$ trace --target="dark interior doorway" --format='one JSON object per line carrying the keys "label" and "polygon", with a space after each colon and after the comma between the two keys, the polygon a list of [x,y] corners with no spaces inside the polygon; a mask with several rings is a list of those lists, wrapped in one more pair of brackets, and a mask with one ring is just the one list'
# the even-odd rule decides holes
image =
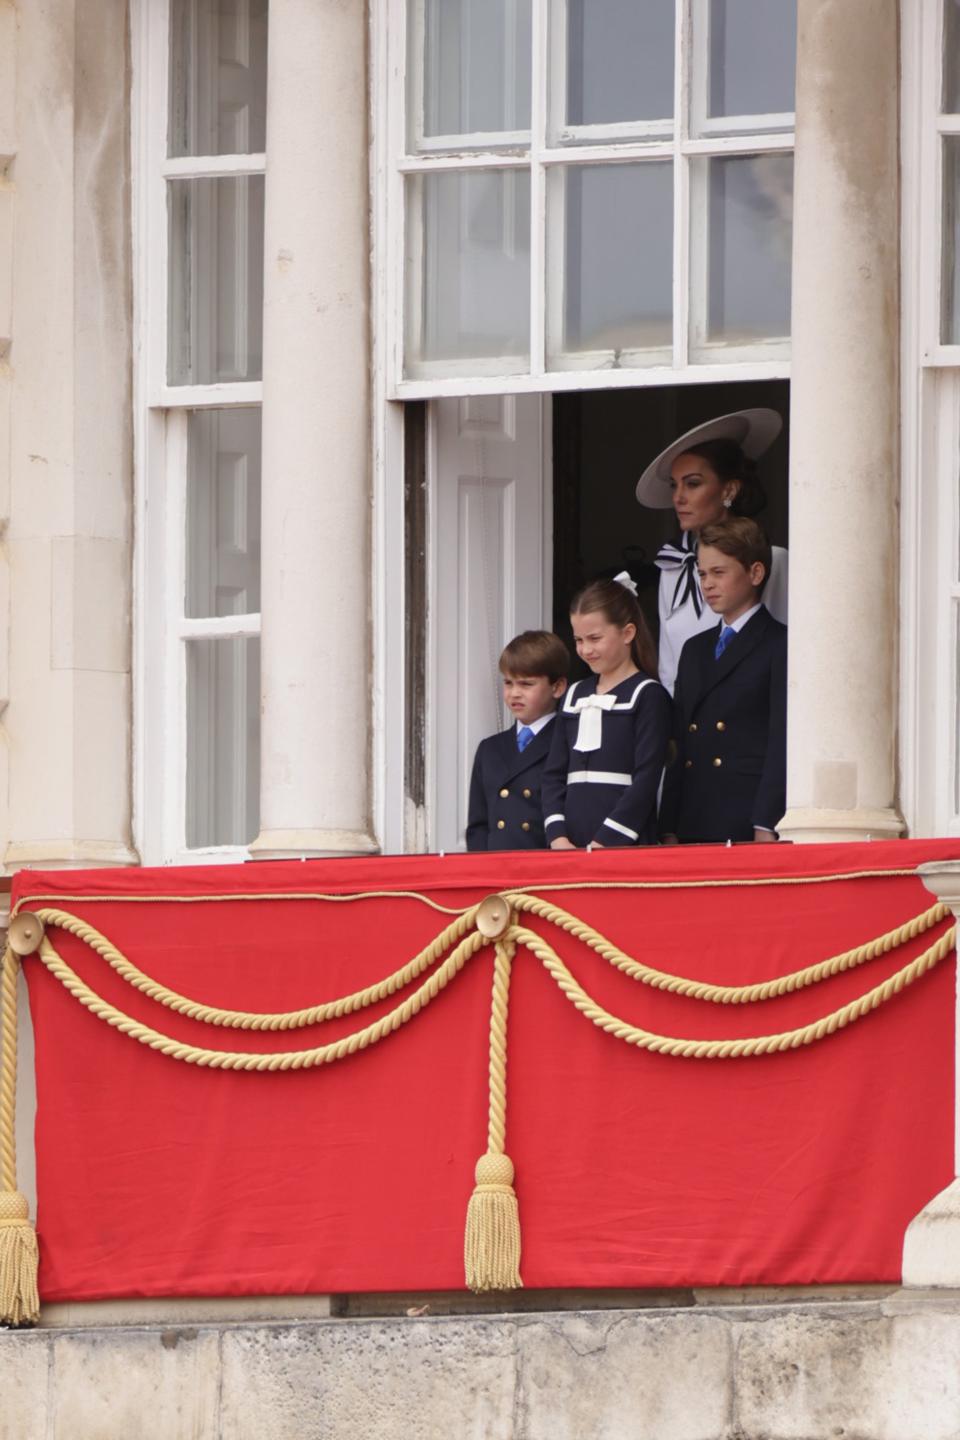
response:
{"label": "dark interior doorway", "polygon": [[553,563],[554,629],[570,643],[568,600],[587,580],[627,568],[638,584],[641,603],[656,637],[658,572],[653,562],[661,543],[679,534],[672,510],[652,510],[637,504],[635,484],[646,465],[667,445],[691,427],[714,417],[740,409],[764,406],[777,410],[784,420],[784,430],[759,464],[768,500],[759,520],[773,544],[788,546],[789,381],[783,380],[582,392],[555,395],[553,413],[554,480],[554,558]]}

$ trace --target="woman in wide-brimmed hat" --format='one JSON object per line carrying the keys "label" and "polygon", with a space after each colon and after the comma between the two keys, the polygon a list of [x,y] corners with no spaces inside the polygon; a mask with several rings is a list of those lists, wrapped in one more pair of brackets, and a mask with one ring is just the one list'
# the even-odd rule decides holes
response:
{"label": "woman in wide-brimmed hat", "polygon": [[[660,571],[659,592],[659,670],[661,683],[673,693],[681,648],[689,637],[716,624],[716,617],[703,600],[696,568],[696,536],[703,527],[721,522],[728,514],[754,516],[763,508],[766,499],[759,477],[756,460],[770,447],[782,428],[781,417],[771,409],[749,409],[720,417],[691,429],[665,449],[645,470],[635,489],[639,503],[652,508],[674,508],[682,532],[678,542],[663,545],[655,558]],[[775,618],[786,624],[787,580],[787,551],[774,546],[771,573],[763,594],[763,603]]]}

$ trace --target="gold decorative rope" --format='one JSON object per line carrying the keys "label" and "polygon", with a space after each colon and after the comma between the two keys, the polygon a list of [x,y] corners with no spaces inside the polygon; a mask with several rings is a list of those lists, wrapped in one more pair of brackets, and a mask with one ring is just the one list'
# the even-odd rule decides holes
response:
{"label": "gold decorative rope", "polygon": [[521,893],[507,893],[504,898],[515,910],[528,912],[551,922],[581,941],[631,978],[655,988],[686,997],[718,1004],[751,1003],[779,997],[856,967],[896,948],[932,928],[950,914],[949,908],[938,902],[920,915],[873,940],[815,964],[765,982],[735,986],[724,986],[673,975],[631,958],[591,926],[537,896]]}
{"label": "gold decorative rope", "polygon": [[20,962],[8,948],[0,962],[0,1047],[0,1143],[0,1191],[16,1191],[16,1180],[15,1099],[17,1050],[17,978]]}
{"label": "gold decorative rope", "polygon": [[478,1160],[475,1171],[475,1187],[468,1206],[464,1248],[466,1283],[470,1289],[480,1292],[520,1288],[522,1284],[519,1271],[521,1240],[517,1199],[513,1188],[514,1166],[505,1149],[506,1123],[506,1045],[510,974],[516,946],[512,938],[507,934],[496,940],[490,1026],[488,1078],[489,1096],[487,1152]]}
{"label": "gold decorative rope", "polygon": [[634,1026],[611,1014],[589,997],[547,941],[534,932],[516,926],[512,937],[517,944],[523,944],[540,959],[561,990],[580,1012],[606,1032],[630,1044],[662,1054],[697,1059],[733,1059],[786,1051],[821,1040],[861,1018],[907,987],[951,953],[955,944],[957,928],[954,924],[925,951],[881,984],[817,1021],[784,1032],[742,1039],[700,1040],[669,1037]]}
{"label": "gold decorative rope", "polygon": [[297,1051],[262,1053],[222,1051],[181,1042],[131,1018],[101,997],[57,954],[48,938],[44,937],[37,953],[42,961],[71,994],[95,1016],[126,1035],[170,1058],[203,1067],[250,1071],[278,1071],[307,1069],[341,1060],[376,1043],[395,1031],[425,1008],[460,970],[468,958],[487,943],[477,931],[464,937],[438,968],[404,1001],[375,1022],[334,1042]]}
{"label": "gold decorative rope", "polygon": [[[70,993],[101,1020],[164,1055],[195,1065],[242,1070],[302,1069],[333,1062],[377,1042],[417,1014],[462,967],[468,957],[489,942],[475,930],[460,941],[445,961],[401,1004],[370,1025],[328,1045],[272,1054],[215,1050],[178,1041],[130,1017],[95,992],[57,953],[47,935],[41,941],[38,956]],[[718,1003],[766,999],[818,981],[901,945],[944,917],[947,909],[938,905],[866,945],[760,986],[722,987],[667,974],[628,957],[587,924],[532,896],[507,892],[510,907],[543,914],[587,943],[613,964],[649,984]],[[435,942],[387,980],[347,997],[303,1010],[272,1014],[218,1010],[187,999],[145,976],[87,922],[59,911],[41,909],[36,912],[46,923],[59,924],[66,918],[72,933],[102,953],[128,978],[139,976],[141,989],[162,1004],[202,1019],[204,1011],[224,1018],[210,1022],[254,1029],[294,1028],[307,1015],[327,1018],[361,1008],[392,992],[404,974],[420,973],[439,952]],[[526,945],[564,990],[577,984],[551,946],[536,933],[513,923],[501,938]],[[874,1008],[950,952],[954,928],[886,983],[900,982],[867,1008]],[[783,1032],[795,1045],[822,1038],[860,1017],[856,1000],[816,1024],[830,1027],[804,1039],[792,1038],[811,1030]],[[645,1037],[643,1047],[701,1058],[703,1042],[635,1031]],[[742,1048],[744,1041],[712,1041],[716,1055],[732,1058],[759,1052]],[[473,923],[478,907],[474,906],[438,936],[452,938]],[[634,1028],[594,1006],[596,1013],[634,1033]],[[770,1037],[758,1037],[769,1048]]]}
{"label": "gold decorative rope", "polygon": [[[374,891],[328,892],[299,891],[224,893],[181,895],[152,893],[146,895],[124,894],[61,894],[25,893],[19,897],[11,913],[11,918],[27,906],[33,907],[36,901],[52,902],[130,904],[166,903],[188,905],[192,904],[289,900],[309,900],[343,904],[372,899],[413,899],[440,913],[460,916],[475,907],[447,907],[421,892],[402,890],[397,891],[375,890]],[[475,888],[464,886],[457,888]]]}
{"label": "gold decorative rope", "polygon": [[302,1028],[346,1015],[387,998],[410,983],[436,962],[452,945],[460,941],[470,925],[467,913],[461,914],[412,960],[385,979],[363,989],[335,1000],[292,1011],[272,1013],[235,1011],[205,1004],[185,997],[148,977],[89,923],[65,911],[44,907],[36,912],[46,926],[56,926],[74,935],[92,948],[125,980],[157,1003],[196,1021],[227,1028],[275,1031]]}
{"label": "gold decorative rope", "polygon": [[29,1220],[29,1208],[25,1197],[17,1189],[16,1170],[15,1106],[17,1043],[17,978],[20,962],[8,947],[0,961],[0,1124],[0,1322],[15,1325],[35,1323],[39,1316],[39,1300],[37,1288],[38,1256],[36,1233]]}

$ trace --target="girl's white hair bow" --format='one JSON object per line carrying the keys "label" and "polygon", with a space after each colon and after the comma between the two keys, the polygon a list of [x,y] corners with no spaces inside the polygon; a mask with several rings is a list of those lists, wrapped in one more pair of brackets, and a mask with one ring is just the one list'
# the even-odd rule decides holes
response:
{"label": "girl's white hair bow", "polygon": [[628,572],[624,570],[613,577],[614,581],[630,591],[636,598],[638,594],[637,586]]}

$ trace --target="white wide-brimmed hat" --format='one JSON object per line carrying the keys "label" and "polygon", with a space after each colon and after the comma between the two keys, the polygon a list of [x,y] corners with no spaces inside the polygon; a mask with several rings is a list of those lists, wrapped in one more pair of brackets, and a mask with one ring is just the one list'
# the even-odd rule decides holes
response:
{"label": "white wide-brimmed hat", "polygon": [[645,470],[637,483],[636,496],[639,503],[651,508],[669,508],[672,503],[670,487],[671,467],[675,459],[700,443],[721,439],[729,439],[738,443],[749,458],[756,459],[766,451],[781,431],[783,422],[779,414],[770,408],[757,408],[731,413],[700,424],[687,432],[661,452]]}

